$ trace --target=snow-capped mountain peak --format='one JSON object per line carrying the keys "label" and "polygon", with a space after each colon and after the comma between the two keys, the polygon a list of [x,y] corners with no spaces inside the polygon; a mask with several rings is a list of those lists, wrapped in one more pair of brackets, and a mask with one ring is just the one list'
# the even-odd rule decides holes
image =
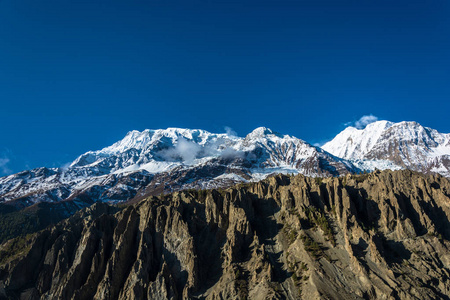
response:
{"label": "snow-capped mountain peak", "polygon": [[450,177],[450,134],[446,134],[440,133],[436,130],[423,126],[416,122],[405,121],[397,123],[385,121],[379,121],[369,124],[365,129],[357,129],[353,127],[349,127],[340,133],[332,140],[324,145],[322,148],[336,156],[352,161],[361,168],[371,170],[375,168],[384,169],[388,168],[392,169],[407,168],[423,172],[437,172]]}
{"label": "snow-capped mountain peak", "polygon": [[271,135],[280,136],[278,137],[282,136],[280,134],[275,132],[268,128],[264,127],[259,127],[255,129],[250,133],[246,136],[246,139],[252,139],[263,138]]}
{"label": "snow-capped mountain peak", "polygon": [[108,147],[105,148],[99,151],[99,153],[120,153],[128,150],[129,149],[135,149],[142,150],[150,145],[162,140],[175,144],[180,139],[189,140],[201,145],[212,139],[215,139],[219,137],[226,137],[226,134],[213,134],[203,130],[195,129],[168,128],[166,129],[151,130],[147,129],[141,132],[135,130],[128,132],[126,136],[121,140]]}
{"label": "snow-capped mountain peak", "polygon": [[39,168],[0,178],[0,202],[17,203],[18,206],[27,206],[40,201],[53,201],[72,200],[81,206],[97,201],[123,201],[160,193],[189,188],[206,188],[228,186],[238,182],[256,181],[275,173],[300,173],[310,176],[338,176],[343,174],[360,172],[363,170],[407,168],[424,172],[435,172],[450,177],[450,134],[443,134],[414,122],[398,122],[378,121],[368,125],[363,129],[348,127],[321,149],[293,136],[283,135],[264,127],[256,128],[244,138],[222,133],[218,134],[196,129],[171,128],[154,130],[130,131],[119,141],[100,150],[86,152],[77,158],[69,167],[58,169]]}
{"label": "snow-capped mountain peak", "polygon": [[[194,156],[198,154],[207,155],[211,154],[218,144],[227,141],[231,142],[236,139],[225,134],[214,134],[203,130],[195,129],[169,128],[165,129],[151,130],[147,129],[141,132],[136,130],[128,132],[126,136],[121,140],[112,145],[97,151],[90,151],[77,158],[71,165],[71,167],[78,167],[101,163],[110,158],[127,155],[128,157],[124,162],[116,166],[113,171],[126,168],[135,164],[145,164],[152,160],[161,161],[167,160],[171,161],[179,151],[178,159],[183,159],[184,156],[192,156],[186,152],[197,152]],[[171,154],[170,149],[174,149]]]}
{"label": "snow-capped mountain peak", "polygon": [[384,131],[393,125],[394,123],[387,121],[378,121],[367,125],[364,129],[360,129],[350,126],[345,129],[335,137],[332,141],[328,142],[322,146],[322,149],[342,158],[349,159],[360,159],[374,147]]}
{"label": "snow-capped mountain peak", "polygon": [[274,173],[300,173],[311,176],[335,176],[357,171],[353,165],[305,142],[289,135],[282,135],[263,126],[254,130],[244,138],[222,133],[218,134],[196,129],[171,128],[128,132],[122,140],[100,150],[87,152],[78,157],[67,169],[48,169],[44,168],[32,170],[25,174],[18,174],[0,179],[0,202],[11,201],[20,201],[21,206],[40,201],[56,201],[80,198],[83,203],[87,201],[122,201],[143,195],[186,188],[204,188],[230,185],[238,182],[260,180]]}

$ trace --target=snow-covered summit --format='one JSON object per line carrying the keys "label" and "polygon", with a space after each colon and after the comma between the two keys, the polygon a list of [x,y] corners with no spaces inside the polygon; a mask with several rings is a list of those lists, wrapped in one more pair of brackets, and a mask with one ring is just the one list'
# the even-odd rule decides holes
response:
{"label": "snow-covered summit", "polygon": [[315,147],[304,141],[292,136],[280,134],[268,128],[262,127],[257,128],[244,137],[238,137],[232,134],[214,133],[198,129],[171,128],[154,130],[132,131],[128,132],[123,139],[103,149],[87,152],[81,155],[67,168],[39,168],[0,178],[0,202],[18,203],[17,206],[27,206],[40,201],[51,201],[74,200],[81,206],[97,201],[123,201],[160,193],[189,188],[205,188],[229,186],[238,182],[259,180],[275,173],[299,173],[311,176],[334,176],[376,169],[399,169],[406,168],[427,173],[434,171],[450,178],[450,135],[442,133],[414,122],[398,122],[378,121],[368,125],[363,129],[348,127],[321,148]]}
{"label": "snow-covered summit", "polygon": [[144,195],[186,188],[205,188],[219,186],[227,186],[237,182],[260,180],[274,173],[300,173],[311,176],[335,176],[357,171],[353,165],[299,139],[288,135],[282,135],[262,126],[254,130],[244,138],[224,133],[211,133],[205,130],[174,128],[128,132],[122,140],[100,150],[86,152],[73,161],[67,169],[50,169],[42,168],[0,178],[0,202],[19,201],[29,204],[39,201],[57,201],[71,199],[80,199],[92,201],[113,201],[125,200]]}
{"label": "snow-covered summit", "polygon": [[[248,159],[256,168],[279,167],[285,167],[291,169],[297,169],[304,160],[319,153],[324,156],[328,155],[300,139],[287,135],[282,135],[264,127],[258,127],[244,138],[232,135],[211,133],[203,130],[174,128],[155,130],[131,131],[121,140],[106,148],[96,151],[90,151],[80,156],[71,164],[70,168],[78,168],[95,167],[106,172],[115,173],[143,170],[153,173],[158,173],[162,170],[169,170],[181,166],[194,166],[215,159],[235,157]],[[307,172],[314,176],[318,172]]]}
{"label": "snow-covered summit", "polygon": [[247,138],[245,139],[250,140],[255,139],[266,138],[270,136],[277,137],[282,137],[280,138],[284,137],[280,134],[271,130],[271,129],[264,127],[259,127],[255,129],[245,137]]}
{"label": "snow-covered summit", "polygon": [[389,168],[393,169],[400,168],[405,168],[425,172],[438,172],[445,176],[450,176],[450,165],[445,162],[449,160],[450,150],[450,134],[446,134],[440,133],[436,130],[423,126],[416,122],[402,121],[404,122],[394,123],[386,121],[378,121],[368,125],[363,129],[359,129],[352,127],[347,128],[337,135],[334,139],[322,146],[324,150],[344,159],[350,160],[362,167],[364,165],[367,169],[380,168],[380,169]]}
{"label": "snow-covered summit", "polygon": [[322,149],[331,153],[336,156],[348,159],[360,159],[372,149],[380,138],[383,132],[394,124],[394,123],[387,121],[378,121],[367,125],[364,129],[359,129],[355,127],[351,126],[348,127],[338,134],[332,141],[328,142],[322,146]]}
{"label": "snow-covered summit", "polygon": [[[222,143],[228,144],[233,142],[237,138],[224,134],[214,134],[204,130],[194,129],[168,128],[155,130],[146,129],[141,132],[135,130],[128,132],[126,136],[121,140],[108,147],[95,151],[90,151],[77,158],[71,165],[71,167],[77,167],[101,163],[113,157],[122,156],[127,156],[125,159],[114,166],[114,171],[128,167],[133,164],[144,164],[152,160],[161,161],[166,160],[170,160],[180,151],[180,159],[184,157],[183,153],[189,156],[187,152],[204,155],[210,154],[216,146]],[[203,148],[208,151],[200,151]],[[170,152],[171,147],[175,150]]]}
{"label": "snow-covered summit", "polygon": [[124,152],[130,149],[134,149],[141,150],[159,141],[164,140],[173,144],[181,138],[189,140],[199,144],[203,144],[212,139],[216,139],[222,137],[229,137],[225,134],[213,134],[203,130],[195,129],[168,128],[166,129],[162,129],[154,130],[146,129],[141,132],[136,130],[128,132],[124,138],[110,146],[104,148],[100,150],[91,152],[92,153],[115,154]]}

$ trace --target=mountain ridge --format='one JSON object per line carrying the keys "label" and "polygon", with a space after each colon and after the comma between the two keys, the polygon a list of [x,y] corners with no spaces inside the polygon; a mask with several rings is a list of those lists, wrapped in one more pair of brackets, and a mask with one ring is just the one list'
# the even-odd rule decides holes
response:
{"label": "mountain ridge", "polygon": [[409,169],[426,173],[439,173],[450,178],[450,134],[443,134],[414,122],[400,122],[378,121],[367,125],[364,129],[348,127],[321,148],[289,135],[283,135],[265,127],[258,127],[244,137],[223,133],[218,134],[199,129],[172,128],[128,132],[124,138],[109,146],[99,150],[85,152],[64,168],[38,168],[0,178],[0,202],[20,207],[25,207],[40,202],[74,201],[80,207],[99,201],[117,202],[175,191],[180,189],[226,187],[241,182],[257,181],[276,173],[298,173],[310,176],[340,176],[349,173],[371,172],[377,169]]}
{"label": "mountain ridge", "polygon": [[312,176],[335,176],[357,171],[353,165],[297,138],[277,133],[265,127],[259,127],[243,138],[227,134],[216,134],[201,130],[171,128],[158,130],[130,131],[122,140],[100,150],[86,152],[73,161],[66,169],[56,169],[40,168],[0,178],[0,202],[10,202],[22,206],[42,201],[52,201],[73,200],[82,201],[78,195],[86,195],[94,201],[127,201],[138,195],[166,192],[184,188],[206,188],[231,185],[243,181],[257,181],[272,173],[301,173]]}
{"label": "mountain ridge", "polygon": [[[338,139],[342,140],[336,154],[350,158],[341,158],[292,136],[280,134],[261,126],[243,138],[225,134],[214,134],[200,130],[178,129],[131,131],[121,140],[108,147],[81,155],[66,169],[39,168],[0,178],[0,299],[91,298],[114,299],[146,298],[151,299],[215,299],[219,298],[286,299],[433,299],[450,297],[449,217],[450,181],[431,170],[446,167],[448,136],[411,122],[381,122],[369,126],[368,131],[347,128]],[[376,170],[387,167],[402,170]]]}
{"label": "mountain ridge", "polygon": [[337,156],[350,161],[361,168],[372,170],[376,168],[383,169],[409,169],[426,173],[435,172],[450,178],[450,134],[443,134],[429,127],[425,127],[414,121],[406,121],[395,123],[387,121],[378,121],[368,124],[364,129],[358,129],[354,127],[348,127],[340,133],[332,140],[322,146],[323,149]]}

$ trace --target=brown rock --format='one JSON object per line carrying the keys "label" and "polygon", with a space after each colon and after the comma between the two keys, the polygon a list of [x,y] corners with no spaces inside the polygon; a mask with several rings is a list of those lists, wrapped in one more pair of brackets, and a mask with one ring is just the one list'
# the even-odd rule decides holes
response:
{"label": "brown rock", "polygon": [[37,233],[28,240],[29,247],[19,250],[14,248],[21,240],[8,241],[0,245],[1,256],[0,275],[0,298],[27,299],[256,299],[433,299],[450,297],[450,222],[450,182],[437,174],[427,176],[409,171],[384,171],[369,174],[320,179],[301,176],[275,176],[261,182],[243,185],[224,190],[184,191],[158,197],[152,197],[121,209],[97,204],[54,226]]}

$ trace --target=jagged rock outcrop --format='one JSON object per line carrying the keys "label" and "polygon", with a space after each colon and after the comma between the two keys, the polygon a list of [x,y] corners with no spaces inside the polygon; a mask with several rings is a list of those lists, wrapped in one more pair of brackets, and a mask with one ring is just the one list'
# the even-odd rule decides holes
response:
{"label": "jagged rock outcrop", "polygon": [[437,174],[427,176],[410,171],[380,171],[363,175],[349,175],[339,178],[309,178],[301,175],[293,176],[278,175],[257,183],[241,185],[223,190],[184,191],[158,197],[151,197],[130,206],[114,207],[97,203],[62,222],[33,235],[10,240],[0,246],[0,298],[22,299],[297,299],[445,299],[450,297],[450,182]]}

